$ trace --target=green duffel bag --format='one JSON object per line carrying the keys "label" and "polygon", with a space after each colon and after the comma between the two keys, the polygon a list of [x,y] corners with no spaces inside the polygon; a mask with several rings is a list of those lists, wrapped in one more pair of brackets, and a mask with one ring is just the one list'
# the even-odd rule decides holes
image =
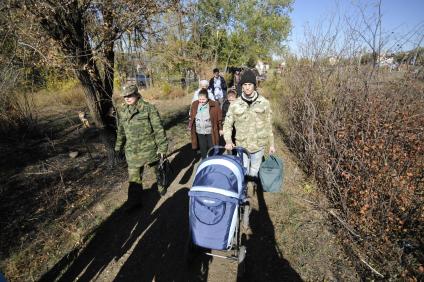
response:
{"label": "green duffel bag", "polygon": [[283,165],[284,165],[282,160],[276,156],[270,155],[261,165],[259,171],[259,176],[262,186],[264,192],[280,192],[282,186],[284,173],[283,169]]}

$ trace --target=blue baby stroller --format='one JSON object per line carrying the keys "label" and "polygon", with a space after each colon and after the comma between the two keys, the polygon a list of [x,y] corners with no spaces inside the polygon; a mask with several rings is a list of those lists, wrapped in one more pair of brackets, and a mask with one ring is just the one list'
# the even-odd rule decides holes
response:
{"label": "blue baby stroller", "polygon": [[231,154],[224,154],[224,147],[220,146],[215,146],[208,151],[208,157],[199,164],[195,176],[192,187],[189,193],[190,200],[189,205],[189,216],[190,244],[191,252],[195,249],[209,249],[213,250],[226,251],[225,255],[219,255],[204,251],[208,255],[227,259],[236,260],[242,266],[246,253],[246,247],[241,245],[241,225],[248,229],[249,221],[249,204],[247,200],[247,190],[245,177],[249,167],[243,167],[243,153],[250,159],[249,154],[243,147],[235,147]]}

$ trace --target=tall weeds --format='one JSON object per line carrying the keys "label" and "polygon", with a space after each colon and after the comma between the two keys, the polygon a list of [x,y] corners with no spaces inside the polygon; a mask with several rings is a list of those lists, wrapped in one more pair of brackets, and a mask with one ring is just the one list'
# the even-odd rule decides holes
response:
{"label": "tall weeds", "polygon": [[393,80],[383,73],[378,77],[369,77],[366,67],[348,64],[330,65],[324,62],[304,63],[293,61],[286,70],[279,83],[284,84],[284,93],[280,101],[282,110],[285,114],[284,129],[286,134],[287,142],[307,172],[315,177],[322,191],[326,194],[334,208],[351,231],[346,233],[342,228],[340,233],[346,241],[355,255],[386,277],[423,277],[422,268],[424,261],[423,249],[424,245],[424,152],[424,82],[406,78]]}
{"label": "tall weeds", "polygon": [[15,81],[19,78],[19,70],[10,66],[3,66],[0,70],[0,136],[4,138],[6,137],[10,137],[16,133],[22,136],[25,136],[34,132],[37,126],[37,122],[36,117],[33,112],[33,101],[31,96],[26,94],[22,95],[16,91],[16,86],[19,84]]}

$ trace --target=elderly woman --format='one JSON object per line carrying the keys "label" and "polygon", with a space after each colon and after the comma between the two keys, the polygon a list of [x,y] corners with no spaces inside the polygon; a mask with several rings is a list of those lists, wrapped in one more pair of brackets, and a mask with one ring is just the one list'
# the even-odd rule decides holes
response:
{"label": "elderly woman", "polygon": [[219,145],[219,136],[223,134],[222,127],[222,113],[220,108],[218,102],[208,99],[208,93],[206,89],[201,89],[198,94],[198,99],[192,103],[190,116],[192,117],[189,124],[189,128],[191,131],[192,148],[195,150],[200,149],[202,159],[206,158],[208,150],[214,145]]}
{"label": "elderly woman", "polygon": [[202,90],[206,90],[207,92],[207,98],[210,100],[215,101],[214,96],[211,90],[209,88],[208,90],[209,82],[206,80],[200,80],[199,83],[199,89],[198,89],[195,91],[193,96],[188,114],[189,114],[189,124],[191,123],[192,117],[191,115],[192,107],[193,102],[197,101],[199,96],[199,92]]}
{"label": "elderly woman", "polygon": [[210,83],[206,80],[200,80],[199,85],[199,89],[195,91],[195,92],[192,99],[192,103],[197,100],[198,100],[198,96],[199,92],[203,89],[207,90],[208,96],[207,96],[209,100],[215,100],[212,92],[209,88],[208,90],[209,84]]}

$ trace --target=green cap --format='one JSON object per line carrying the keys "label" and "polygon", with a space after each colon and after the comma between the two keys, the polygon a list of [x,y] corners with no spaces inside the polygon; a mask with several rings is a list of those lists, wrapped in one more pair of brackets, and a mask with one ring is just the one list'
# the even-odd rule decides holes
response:
{"label": "green cap", "polygon": [[121,96],[124,97],[132,94],[136,94],[138,93],[138,89],[136,85],[132,84],[128,84],[130,85],[126,85],[122,87]]}

